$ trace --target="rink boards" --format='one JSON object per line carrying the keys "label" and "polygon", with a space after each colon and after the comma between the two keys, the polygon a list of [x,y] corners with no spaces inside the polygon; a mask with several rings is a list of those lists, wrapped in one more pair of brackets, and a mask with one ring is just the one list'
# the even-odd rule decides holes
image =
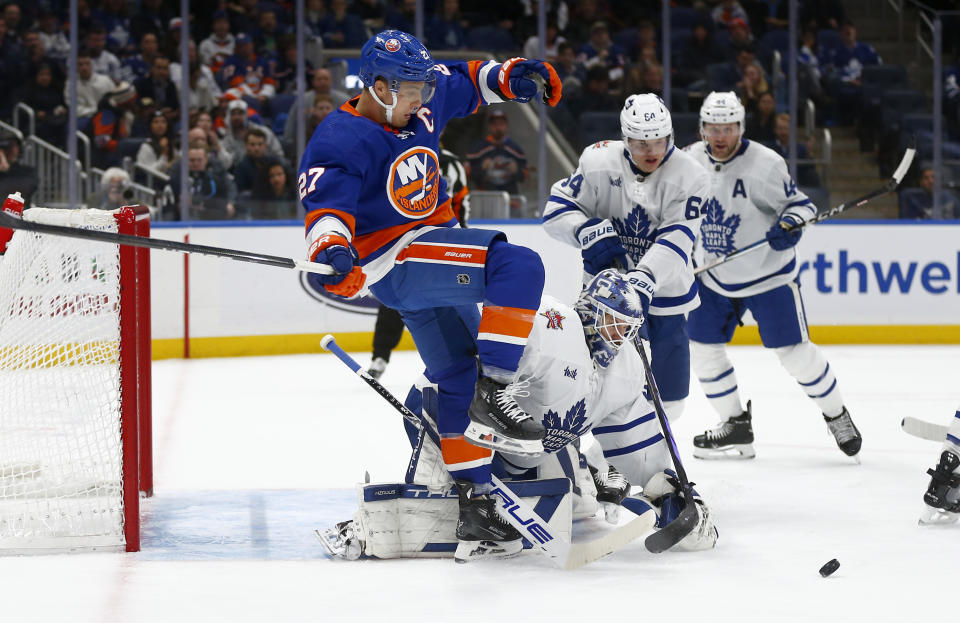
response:
{"label": "rink boards", "polygon": [[[801,284],[812,339],[822,343],[960,343],[960,222],[935,224],[876,221],[836,221],[811,227],[798,246]],[[319,352],[319,336],[332,332],[347,349],[365,351],[370,347],[376,309],[373,299],[336,300],[296,271],[202,256],[186,257],[178,253],[154,251],[152,257],[153,358],[227,356]],[[153,225],[153,237],[252,251],[300,259],[304,252],[302,223],[295,221],[275,222],[205,223],[187,226],[158,223]],[[536,221],[477,222],[475,226],[504,230],[510,241],[533,248],[541,254],[546,270],[545,292],[563,300],[572,300],[578,291],[581,268],[578,251],[549,237]],[[760,343],[750,318],[734,339],[743,344]],[[406,334],[400,348],[413,346]]]}

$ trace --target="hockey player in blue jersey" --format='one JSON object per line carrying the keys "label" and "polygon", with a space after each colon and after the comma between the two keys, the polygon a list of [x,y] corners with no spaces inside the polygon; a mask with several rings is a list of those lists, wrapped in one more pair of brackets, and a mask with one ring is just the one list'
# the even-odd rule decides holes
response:
{"label": "hockey player in blue jersey", "polygon": [[835,375],[821,350],[809,338],[799,284],[795,246],[799,241],[803,230],[792,228],[816,216],[816,207],[791,178],[783,158],[771,149],[743,137],[745,111],[734,92],[710,92],[700,110],[701,140],[686,149],[709,174],[712,192],[705,199],[695,257],[700,266],[765,237],[770,245],[755,253],[739,257],[699,275],[701,305],[689,314],[688,322],[693,368],[708,399],[723,419],[720,425],[694,438],[694,456],[701,458],[754,458],[751,403],[742,408],[735,372],[726,349],[743,314],[749,309],[757,323],[763,345],[775,352],[784,368],[818,406],[841,451],[852,457],[860,451],[862,439],[843,401]]}
{"label": "hockey player in blue jersey", "polygon": [[306,239],[309,259],[332,266],[337,274],[315,277],[329,292],[349,298],[368,288],[383,304],[400,311],[427,368],[427,377],[439,387],[439,427],[444,463],[455,478],[477,484],[472,495],[460,503],[465,529],[494,541],[519,539],[514,529],[497,535],[499,524],[485,514],[493,448],[532,455],[543,451],[544,427],[521,409],[515,399],[514,376],[540,302],[544,278],[542,262],[534,251],[508,243],[503,233],[488,229],[459,229],[438,161],[439,135],[450,118],[471,115],[481,106],[508,100],[527,102],[542,92],[544,101],[554,107],[561,98],[561,84],[553,67],[543,61],[514,58],[503,63],[481,61],[435,64],[429,52],[414,36],[391,29],[373,36],[361,49],[360,77],[365,89],[328,116],[311,137],[301,161],[298,180],[299,195],[306,211]]}

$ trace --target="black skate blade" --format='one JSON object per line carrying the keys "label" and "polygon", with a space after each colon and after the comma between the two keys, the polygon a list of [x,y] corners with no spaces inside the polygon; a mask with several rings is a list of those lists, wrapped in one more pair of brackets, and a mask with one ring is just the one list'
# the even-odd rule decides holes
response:
{"label": "black skate blade", "polygon": [[692,495],[685,494],[686,505],[674,521],[647,537],[644,542],[645,548],[650,552],[656,554],[668,550],[682,540],[694,530],[699,523],[700,518],[696,503],[692,501]]}

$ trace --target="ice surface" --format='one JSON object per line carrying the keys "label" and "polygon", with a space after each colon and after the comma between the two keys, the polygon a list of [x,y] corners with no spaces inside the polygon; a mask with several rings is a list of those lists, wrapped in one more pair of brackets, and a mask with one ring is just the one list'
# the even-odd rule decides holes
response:
{"label": "ice surface", "polygon": [[[260,622],[293,621],[571,621],[579,619],[622,621],[916,621],[952,619],[960,561],[960,526],[918,528],[927,470],[939,455],[939,445],[907,436],[898,427],[904,414],[946,424],[960,402],[957,378],[960,347],[824,347],[852,415],[865,438],[859,466],[838,451],[816,408],[779,366],[774,354],[752,346],[731,349],[743,397],[754,400],[755,461],[699,462],[690,456],[692,437],[716,422],[695,381],[685,415],[673,425],[688,472],[714,512],[721,536],[715,551],[651,556],[640,542],[575,572],[558,571],[534,552],[509,561],[456,565],[451,560],[333,561],[325,558],[311,531],[350,517],[356,505],[353,486],[368,470],[375,482],[400,480],[408,458],[399,415],[331,355],[155,362],[154,367],[156,494],[143,508],[144,551],[134,554],[95,554],[0,558],[0,611],[5,621],[138,622],[203,621]],[[397,352],[382,381],[401,398],[421,367],[414,352]],[[825,580],[816,571],[833,557],[841,568]]]}

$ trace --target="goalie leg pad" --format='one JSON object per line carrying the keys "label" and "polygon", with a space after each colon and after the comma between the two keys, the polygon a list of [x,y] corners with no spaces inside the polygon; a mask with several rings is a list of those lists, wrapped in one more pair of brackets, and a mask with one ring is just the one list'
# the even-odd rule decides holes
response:
{"label": "goalie leg pad", "polygon": [[[317,533],[330,555],[340,558],[355,559],[361,556],[381,558],[444,558],[453,557],[459,542],[455,535],[459,512],[458,495],[455,488],[438,489],[420,485],[396,484],[373,484],[358,486],[359,507],[352,521],[338,523],[334,528]],[[570,480],[563,478],[510,483],[512,490],[527,501],[556,532],[570,539],[572,530]],[[524,547],[529,548],[530,544],[524,541]]]}

